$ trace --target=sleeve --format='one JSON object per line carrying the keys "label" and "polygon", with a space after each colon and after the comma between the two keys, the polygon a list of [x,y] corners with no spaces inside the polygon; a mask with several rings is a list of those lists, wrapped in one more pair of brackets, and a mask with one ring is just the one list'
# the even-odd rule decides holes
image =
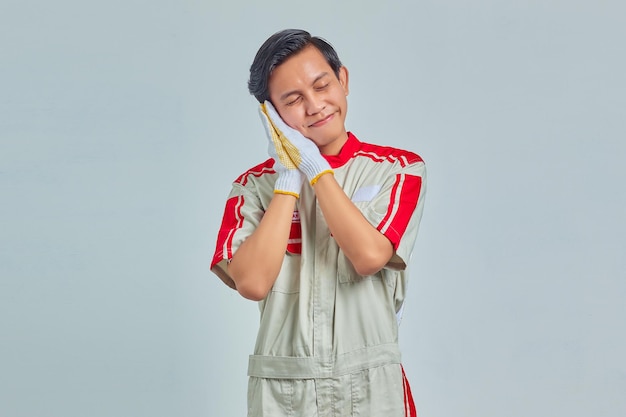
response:
{"label": "sleeve", "polygon": [[220,228],[218,232],[215,251],[211,264],[211,271],[215,273],[225,284],[234,289],[236,289],[234,282],[227,272],[227,265],[236,251],[244,240],[256,229],[263,215],[264,211],[260,198],[238,184],[234,184],[226,202],[223,216]]}
{"label": "sleeve", "polygon": [[415,242],[423,210],[426,187],[426,170],[424,162],[420,159],[404,166],[400,166],[389,172],[378,193],[362,211],[367,220],[389,239],[393,246],[395,252],[386,267],[395,270],[404,270],[408,264]]}

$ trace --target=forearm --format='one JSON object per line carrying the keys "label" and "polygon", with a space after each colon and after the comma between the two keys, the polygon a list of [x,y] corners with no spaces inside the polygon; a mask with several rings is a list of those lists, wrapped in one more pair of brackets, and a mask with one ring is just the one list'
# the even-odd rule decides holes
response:
{"label": "forearm", "polygon": [[256,229],[239,247],[228,266],[228,272],[234,281],[240,294],[246,298],[257,300],[261,300],[267,295],[280,271],[284,257],[290,231],[293,212],[296,200],[295,196],[280,194],[275,194]]}
{"label": "forearm", "polygon": [[333,175],[326,174],[320,177],[314,186],[320,208],[335,240],[360,275],[370,275],[377,272],[384,267],[393,254],[393,248],[391,242],[381,233],[367,221],[360,211],[347,196],[336,181]]}

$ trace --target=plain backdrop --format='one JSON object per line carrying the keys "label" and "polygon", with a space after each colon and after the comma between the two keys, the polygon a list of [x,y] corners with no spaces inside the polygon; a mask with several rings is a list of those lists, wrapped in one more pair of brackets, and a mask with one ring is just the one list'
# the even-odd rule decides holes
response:
{"label": "plain backdrop", "polygon": [[436,1],[250,1],[182,0],[35,1],[2,0],[0,11],[0,415],[10,417],[235,417],[246,415],[247,359],[253,348],[258,319],[258,307],[221,283],[208,269],[230,182],[246,169],[266,159],[266,142],[255,102],[246,89],[249,66],[260,44],[276,30],[301,27],[332,42],[350,73],[348,128],[363,140],[413,150],[425,159],[429,172],[426,207],[410,268],[410,288],[400,332],[404,363],[421,417],[624,416],[626,412],[626,167],[625,3],[616,0]]}

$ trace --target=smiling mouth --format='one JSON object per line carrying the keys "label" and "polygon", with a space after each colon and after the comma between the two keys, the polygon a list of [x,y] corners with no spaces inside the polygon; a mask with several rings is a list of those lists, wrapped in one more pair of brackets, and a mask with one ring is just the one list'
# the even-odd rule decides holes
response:
{"label": "smiling mouth", "polygon": [[317,127],[321,126],[325,124],[333,118],[334,114],[335,113],[331,113],[331,114],[327,116],[322,119],[317,121],[309,126],[310,127]]}

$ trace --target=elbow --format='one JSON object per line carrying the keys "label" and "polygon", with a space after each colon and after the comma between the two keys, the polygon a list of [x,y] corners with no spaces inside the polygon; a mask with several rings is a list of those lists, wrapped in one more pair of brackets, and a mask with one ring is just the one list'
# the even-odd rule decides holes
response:
{"label": "elbow", "polygon": [[379,256],[373,256],[369,257],[360,259],[352,264],[356,273],[362,276],[366,276],[373,275],[380,271],[387,263],[387,259],[383,258]]}
{"label": "elbow", "polygon": [[237,266],[240,264],[233,260],[229,265],[228,272],[235,284],[235,288],[241,296],[249,300],[258,301],[265,299],[271,288],[270,280],[264,278],[265,275],[257,269],[253,271],[248,269],[242,269]]}
{"label": "elbow", "polygon": [[391,256],[388,257],[379,253],[372,253],[365,256],[361,256],[356,262],[352,262],[355,270],[359,275],[364,276],[368,276],[373,275],[379,272],[387,263]]}
{"label": "elbow", "polygon": [[353,246],[357,249],[355,252],[344,250],[345,255],[349,258],[354,268],[356,273],[362,276],[367,276],[374,275],[381,271],[388,263],[393,256],[394,250],[392,243],[382,234],[378,235],[376,240],[359,245]]}
{"label": "elbow", "polygon": [[356,272],[361,276],[370,276],[375,274],[380,271],[383,267],[384,265],[383,266],[371,265],[354,265],[355,269]]}
{"label": "elbow", "polygon": [[240,295],[247,299],[254,301],[260,301],[266,298],[266,297],[269,292],[269,288],[259,283],[254,280],[247,280],[239,280],[236,284],[236,288]]}

